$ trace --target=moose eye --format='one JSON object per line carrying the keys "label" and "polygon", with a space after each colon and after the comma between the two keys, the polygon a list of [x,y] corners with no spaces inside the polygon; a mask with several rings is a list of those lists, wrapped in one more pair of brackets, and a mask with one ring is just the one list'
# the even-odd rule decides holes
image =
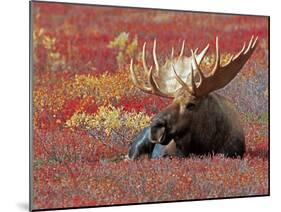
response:
{"label": "moose eye", "polygon": [[191,111],[192,110],[195,108],[195,104],[193,103],[189,103],[186,105],[186,109]]}

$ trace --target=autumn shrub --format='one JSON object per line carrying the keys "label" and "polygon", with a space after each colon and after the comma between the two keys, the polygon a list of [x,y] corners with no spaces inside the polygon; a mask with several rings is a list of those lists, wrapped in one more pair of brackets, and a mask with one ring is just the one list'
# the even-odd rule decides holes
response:
{"label": "autumn shrub", "polygon": [[[260,195],[266,193],[268,187],[267,162],[261,159],[246,158],[245,160],[234,159],[227,159],[220,156],[210,158],[205,158],[179,159],[175,158],[171,159],[151,160],[146,159],[139,161],[124,161],[112,163],[87,163],[83,162],[72,163],[68,163],[72,170],[77,183],[75,186],[71,179],[67,174],[67,169],[63,166],[59,164],[49,164],[34,169],[35,185],[35,203],[37,208],[58,207],[68,207],[91,206],[109,204],[121,204],[166,201],[186,200],[225,197],[230,197],[250,195]],[[52,201],[46,201],[49,195],[52,195]],[[52,183],[52,187],[47,185]]]}
{"label": "autumn shrub", "polygon": [[108,44],[108,47],[112,49],[116,49],[118,52],[116,58],[117,63],[120,70],[125,68],[126,67],[126,63],[128,63],[129,59],[133,57],[135,54],[137,48],[138,42],[137,36],[135,36],[130,42],[129,33],[123,32],[121,32],[116,38]]}
{"label": "autumn shrub", "polygon": [[[33,202],[36,209],[121,204],[162,201],[185,200],[268,194],[268,159],[269,153],[268,126],[268,22],[264,17],[215,15],[194,13],[186,14],[169,11],[146,10],[129,8],[92,7],[52,3],[34,2],[32,33],[33,49],[33,75],[32,79],[33,121]],[[221,52],[221,65],[242,48],[243,41],[249,40],[252,34],[259,36],[259,44],[253,55],[235,79],[218,92],[231,100],[241,115],[246,138],[246,153],[244,159],[232,159],[217,155],[213,157],[204,157],[192,156],[188,158],[180,158],[174,157],[150,160],[145,156],[135,161],[124,160],[130,144],[142,129],[150,123],[151,118],[172,102],[170,100],[147,94],[134,87],[129,70],[130,59],[134,58],[135,69],[138,78],[144,73],[141,59],[142,45],[146,41],[146,59],[149,66],[154,64],[152,53],[153,40],[157,38],[157,57],[161,66],[166,59],[174,45],[175,55],[179,53],[182,40],[186,39],[185,55],[190,56],[189,49],[203,49],[208,42],[211,48],[200,65],[206,72],[211,70],[214,61],[215,45],[215,36],[218,35]]]}
{"label": "autumn shrub", "polygon": [[[118,129],[123,129],[132,130],[133,132],[137,132],[148,125],[150,120],[150,117],[144,113],[140,112],[136,113],[137,112],[127,112],[120,108],[116,108],[110,105],[106,107],[100,106],[96,114],[92,115],[87,114],[82,112],[83,113],[75,113],[70,119],[66,121],[66,126],[73,129],[77,129],[91,130],[105,133],[104,138],[101,142],[106,142],[110,139],[107,138],[113,135],[111,134],[115,134],[120,130]],[[121,135],[116,135],[119,136]]]}

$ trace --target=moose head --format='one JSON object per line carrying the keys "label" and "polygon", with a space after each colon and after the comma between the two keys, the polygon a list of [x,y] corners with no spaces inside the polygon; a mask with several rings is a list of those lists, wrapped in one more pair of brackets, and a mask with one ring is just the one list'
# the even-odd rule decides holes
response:
{"label": "moose head", "polygon": [[184,56],[184,52],[185,42],[183,42],[179,56],[174,57],[174,52],[172,48],[171,58],[166,61],[164,65],[160,66],[157,59],[156,48],[156,40],[154,40],[153,52],[154,69],[152,65],[149,69],[146,62],[146,43],[143,44],[142,63],[144,71],[144,80],[141,80],[134,70],[133,60],[131,60],[130,69],[132,80],[135,86],[144,92],[166,98],[174,99],[171,104],[154,117],[150,125],[149,141],[156,144],[167,145],[172,141],[176,143],[176,147],[186,156],[190,154],[206,154],[221,153],[229,157],[243,156],[245,149],[245,142],[243,128],[239,119],[239,115],[231,101],[220,95],[213,92],[226,86],[237,75],[254,51],[257,45],[258,37],[252,37],[246,46],[245,41],[241,50],[236,54],[231,56],[226,64],[221,64],[218,36],[216,40],[215,60],[211,73],[201,69],[200,64],[209,49],[209,44],[199,53],[197,54],[198,49],[190,50],[191,56]]}

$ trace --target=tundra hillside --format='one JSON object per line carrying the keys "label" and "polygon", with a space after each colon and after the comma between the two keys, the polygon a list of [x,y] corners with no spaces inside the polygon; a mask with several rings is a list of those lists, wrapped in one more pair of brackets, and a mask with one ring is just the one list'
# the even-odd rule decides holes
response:
{"label": "tundra hillside", "polygon": [[[129,9],[42,3],[32,3],[33,7],[32,41],[33,45],[33,138],[33,209],[107,205],[151,202],[262,195],[268,194],[268,56],[268,21],[266,17],[243,16],[234,16],[135,9]],[[192,156],[184,159],[175,157],[150,160],[145,156],[135,161],[123,161],[123,155],[127,154],[130,143],[140,130],[149,125],[153,117],[169,104],[171,100],[143,93],[134,87],[129,71],[130,58],[134,58],[134,67],[142,67],[141,57],[142,45],[147,40],[147,51],[151,53],[153,40],[157,37],[157,56],[159,63],[163,64],[173,45],[175,54],[180,52],[182,40],[186,39],[186,49],[204,48],[207,42],[212,44],[215,36],[220,36],[221,62],[228,61],[230,55],[238,52],[245,41],[253,35],[259,36],[259,44],[249,60],[234,80],[218,92],[230,99],[237,108],[242,119],[246,142],[246,151],[242,160],[226,158],[221,155],[210,157]],[[213,49],[207,53],[200,65],[205,70],[211,70],[215,58],[213,45],[209,47]],[[148,66],[154,63],[151,54],[146,57]]]}

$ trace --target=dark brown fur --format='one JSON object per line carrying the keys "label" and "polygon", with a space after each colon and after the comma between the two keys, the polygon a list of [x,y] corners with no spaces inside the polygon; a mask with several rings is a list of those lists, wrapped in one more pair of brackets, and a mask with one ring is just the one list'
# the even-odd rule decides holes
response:
{"label": "dark brown fur", "polygon": [[[226,98],[215,93],[213,93],[203,97],[199,98],[187,98],[187,102],[178,101],[176,100],[173,104],[169,106],[155,117],[151,124],[151,140],[156,140],[158,139],[153,137],[153,132],[156,132],[160,125],[164,124],[165,130],[165,134],[161,141],[155,142],[163,144],[169,143],[170,138],[174,140],[177,146],[185,156],[192,154],[212,154],[221,153],[226,156],[233,157],[240,156],[242,157],[245,151],[245,142],[243,129],[239,117],[238,113],[231,102]],[[185,107],[191,102],[195,105],[191,111]]]}
{"label": "dark brown fur", "polygon": [[[158,146],[154,146],[148,150],[144,148],[136,149],[135,150],[129,149],[133,152],[136,151],[141,154],[149,153],[154,158],[169,155],[181,155],[188,156],[191,154],[202,155],[211,154],[211,155],[220,153],[228,157],[243,157],[245,150],[245,141],[243,129],[239,117],[239,115],[232,103],[224,97],[215,93],[212,93],[203,97],[197,98],[187,93],[181,91],[175,99],[174,102],[161,112],[154,117],[151,124],[146,130],[146,142],[159,144]],[[141,139],[137,138],[134,143],[141,142]],[[193,107],[187,106],[192,103]],[[174,148],[171,152],[170,150]]]}

